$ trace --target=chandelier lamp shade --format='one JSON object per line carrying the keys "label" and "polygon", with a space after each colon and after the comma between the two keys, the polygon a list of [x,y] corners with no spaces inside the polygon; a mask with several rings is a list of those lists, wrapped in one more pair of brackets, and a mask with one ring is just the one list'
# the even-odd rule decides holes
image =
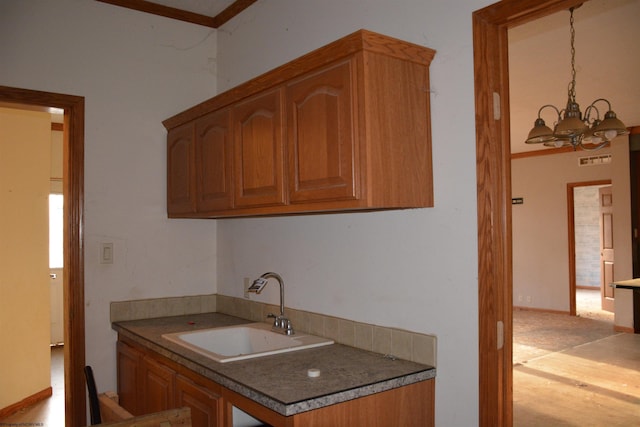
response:
{"label": "chandelier lamp shade", "polygon": [[[628,129],[612,110],[610,102],[603,98],[596,99],[585,110],[583,115],[577,102],[575,89],[576,83],[575,58],[575,34],[573,13],[575,8],[570,8],[571,63],[572,79],[568,88],[568,98],[566,107],[562,110],[550,104],[544,105],[539,109],[537,118],[525,142],[529,144],[543,144],[550,147],[571,147],[575,150],[579,147],[585,150],[596,150],[602,148],[619,135],[625,135],[629,133]],[[541,117],[542,111],[550,108],[554,113],[554,129],[549,128]],[[603,116],[595,105],[602,107],[606,105]]]}

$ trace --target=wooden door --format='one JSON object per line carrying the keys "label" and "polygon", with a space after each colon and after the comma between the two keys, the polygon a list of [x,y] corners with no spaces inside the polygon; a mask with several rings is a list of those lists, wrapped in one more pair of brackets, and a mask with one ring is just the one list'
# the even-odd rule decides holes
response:
{"label": "wooden door", "polygon": [[51,332],[50,341],[51,345],[58,345],[64,343],[64,322],[63,318],[64,310],[63,280],[64,268],[52,268],[50,271],[50,304],[51,310],[50,314],[51,324],[50,328]]}
{"label": "wooden door", "polygon": [[610,286],[614,279],[614,250],[613,227],[613,205],[612,186],[607,186],[599,189],[600,211],[600,229],[601,269],[601,293],[602,309],[608,311],[614,311],[614,288]]}
{"label": "wooden door", "polygon": [[169,131],[167,139],[167,210],[169,215],[174,214],[193,213],[196,209],[196,178],[194,164],[195,157],[194,140],[194,123],[190,122]]}
{"label": "wooden door", "polygon": [[354,89],[351,82],[355,80],[355,63],[350,59],[322,71],[305,77],[287,86],[287,100],[289,175],[290,203],[302,203],[311,201],[355,199],[357,195],[355,158],[356,152],[357,130],[353,127],[355,112]]}
{"label": "wooden door", "polygon": [[198,212],[230,209],[232,205],[232,161],[233,161],[230,130],[230,117],[229,110],[225,109],[204,116],[196,121],[195,128],[196,137],[195,142],[196,182],[196,204]]}
{"label": "wooden door", "polygon": [[283,154],[284,156],[283,117],[283,93],[281,89],[266,91],[239,104],[233,110],[234,148],[234,192],[235,196],[234,201],[236,207],[271,206],[285,204]]}
{"label": "wooden door", "polygon": [[176,407],[183,407],[188,406],[191,410],[192,423],[194,427],[215,427],[222,426],[223,403],[221,396],[208,389],[197,384],[182,375],[176,376]]}

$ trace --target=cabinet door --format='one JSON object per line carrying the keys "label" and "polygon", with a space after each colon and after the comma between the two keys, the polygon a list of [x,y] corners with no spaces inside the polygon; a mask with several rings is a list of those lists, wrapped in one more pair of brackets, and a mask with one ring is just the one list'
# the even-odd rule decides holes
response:
{"label": "cabinet door", "polygon": [[117,341],[117,385],[119,400],[119,404],[131,413],[135,415],[139,415],[143,413],[142,405],[139,399],[140,382],[141,376],[139,369],[140,363],[142,356],[139,352],[123,342]]}
{"label": "cabinet door", "polygon": [[283,148],[284,143],[283,132],[283,93],[282,89],[275,89],[258,95],[236,105],[233,111],[234,134],[235,200],[235,207],[247,207],[281,205],[285,203],[284,181]]}
{"label": "cabinet door", "polygon": [[195,427],[215,427],[222,426],[223,402],[221,396],[195,383],[179,374],[176,378],[176,406],[181,407],[188,406],[191,410],[192,425]]}
{"label": "cabinet door", "polygon": [[189,213],[195,212],[196,208],[196,187],[194,161],[195,157],[194,140],[194,123],[190,122],[169,131],[167,139],[167,210],[169,215]]}
{"label": "cabinet door", "polygon": [[198,212],[228,209],[232,207],[232,151],[230,129],[230,117],[229,110],[225,109],[204,116],[196,121],[195,129],[196,135],[195,153],[196,165],[196,180],[197,208]]}
{"label": "cabinet door", "polygon": [[358,171],[356,166],[358,133],[354,126],[356,117],[353,82],[355,78],[355,62],[348,60],[294,82],[287,87],[288,140],[289,166],[289,191],[291,204],[318,201],[353,199],[357,197],[357,187]]}
{"label": "cabinet door", "polygon": [[149,358],[145,357],[142,364],[142,394],[144,413],[150,413],[162,411],[174,408],[174,401],[175,373],[172,369]]}

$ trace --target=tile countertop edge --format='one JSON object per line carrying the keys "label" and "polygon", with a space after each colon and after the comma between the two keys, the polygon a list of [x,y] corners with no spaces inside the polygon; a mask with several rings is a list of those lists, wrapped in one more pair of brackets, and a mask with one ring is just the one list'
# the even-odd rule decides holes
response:
{"label": "tile countertop edge", "polygon": [[115,321],[111,326],[117,333],[134,341],[143,347],[153,351],[207,378],[284,416],[289,416],[347,401],[419,382],[435,378],[436,374],[436,368],[425,366],[425,370],[404,375],[368,384],[326,395],[310,398],[300,402],[285,403],[280,401],[215,371],[215,369],[203,365],[177,353],[166,347],[157,343],[150,339],[129,330]]}
{"label": "tile countertop edge", "polygon": [[[390,390],[422,381],[435,378],[435,368],[432,369],[368,385],[336,393],[286,405],[282,405],[283,411],[276,411],[286,416],[289,416],[339,403],[374,394]],[[252,399],[261,403],[258,399]]]}

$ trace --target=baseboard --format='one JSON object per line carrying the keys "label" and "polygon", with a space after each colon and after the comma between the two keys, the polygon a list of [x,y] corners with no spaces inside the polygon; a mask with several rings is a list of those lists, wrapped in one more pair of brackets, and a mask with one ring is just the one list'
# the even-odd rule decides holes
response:
{"label": "baseboard", "polygon": [[613,329],[617,332],[631,333],[631,334],[635,333],[634,329],[633,327],[629,327],[617,325],[614,325]]}
{"label": "baseboard", "polygon": [[568,311],[556,310],[540,308],[523,306],[513,306],[514,311],[515,310],[528,311],[543,312],[557,314],[561,314],[568,315],[571,313]]}
{"label": "baseboard", "polygon": [[52,396],[52,387],[47,388],[30,396],[16,403],[2,409],[0,409],[0,419],[7,417],[25,408],[35,404]]}

